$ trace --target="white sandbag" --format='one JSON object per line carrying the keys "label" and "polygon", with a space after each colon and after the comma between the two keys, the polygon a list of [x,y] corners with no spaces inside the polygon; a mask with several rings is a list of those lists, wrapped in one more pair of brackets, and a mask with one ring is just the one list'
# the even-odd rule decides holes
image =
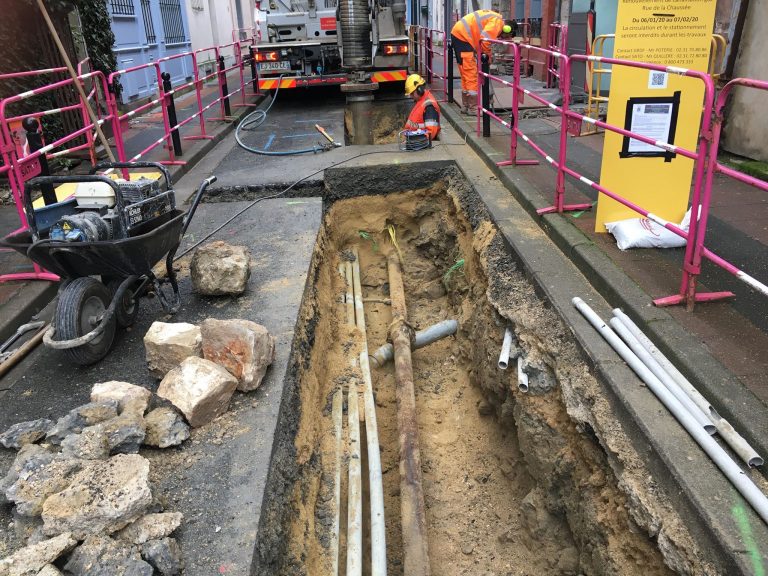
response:
{"label": "white sandbag", "polygon": [[[686,240],[662,226],[646,218],[633,218],[604,224],[606,228],[615,238],[619,249],[624,250],[635,248],[674,248],[686,246]],[[690,224],[690,208],[686,213],[679,227],[687,232]]]}

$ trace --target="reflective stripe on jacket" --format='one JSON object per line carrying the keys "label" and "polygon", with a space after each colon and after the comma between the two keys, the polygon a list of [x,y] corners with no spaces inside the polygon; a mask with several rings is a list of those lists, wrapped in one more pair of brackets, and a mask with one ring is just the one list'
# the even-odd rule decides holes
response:
{"label": "reflective stripe on jacket", "polygon": [[[440,109],[437,102],[429,90],[426,90],[420,100],[416,102],[406,122],[405,129],[412,130],[425,129],[429,134],[431,140],[435,140],[440,132],[440,126],[439,119]],[[438,120],[429,119],[425,119],[425,112],[428,107],[432,107],[437,114]]]}
{"label": "reflective stripe on jacket", "polygon": [[[479,49],[481,41],[491,39],[498,39],[503,30],[504,22],[502,17],[499,13],[489,10],[478,10],[467,15],[457,22],[451,30],[451,34],[471,45],[476,52]],[[490,48],[486,42],[483,47],[483,51],[490,51]]]}

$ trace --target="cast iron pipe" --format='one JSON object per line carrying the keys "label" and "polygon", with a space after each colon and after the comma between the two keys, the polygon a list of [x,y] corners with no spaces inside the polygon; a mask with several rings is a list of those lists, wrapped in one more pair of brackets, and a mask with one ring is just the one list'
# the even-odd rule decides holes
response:
{"label": "cast iron pipe", "polygon": [[425,506],[422,485],[422,474],[418,435],[411,352],[411,339],[412,331],[407,323],[407,313],[401,266],[397,253],[393,251],[388,258],[388,269],[393,320],[390,326],[389,334],[394,347],[397,408],[397,420],[399,435],[400,461],[400,491],[404,574],[411,576],[430,576],[428,549]]}

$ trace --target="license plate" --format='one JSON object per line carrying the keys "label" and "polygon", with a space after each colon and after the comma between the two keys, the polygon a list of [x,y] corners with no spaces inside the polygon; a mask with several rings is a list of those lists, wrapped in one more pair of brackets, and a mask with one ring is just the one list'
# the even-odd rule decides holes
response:
{"label": "license plate", "polygon": [[276,62],[265,62],[259,63],[259,71],[263,72],[280,71],[290,71],[290,61],[278,61]]}

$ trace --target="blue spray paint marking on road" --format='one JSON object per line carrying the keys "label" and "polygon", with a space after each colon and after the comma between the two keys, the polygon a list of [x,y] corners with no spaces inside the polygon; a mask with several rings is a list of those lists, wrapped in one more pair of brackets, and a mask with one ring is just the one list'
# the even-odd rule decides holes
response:
{"label": "blue spray paint marking on road", "polygon": [[268,150],[273,142],[276,136],[273,132],[268,138],[266,145],[264,146],[264,150]]}
{"label": "blue spray paint marking on road", "polygon": [[304,133],[302,134],[298,134],[286,135],[280,137],[282,138],[297,138],[310,136],[314,136],[318,133]]}
{"label": "blue spray paint marking on road", "polygon": [[294,123],[319,123],[323,121],[320,119],[313,119],[311,120],[295,120]]}

